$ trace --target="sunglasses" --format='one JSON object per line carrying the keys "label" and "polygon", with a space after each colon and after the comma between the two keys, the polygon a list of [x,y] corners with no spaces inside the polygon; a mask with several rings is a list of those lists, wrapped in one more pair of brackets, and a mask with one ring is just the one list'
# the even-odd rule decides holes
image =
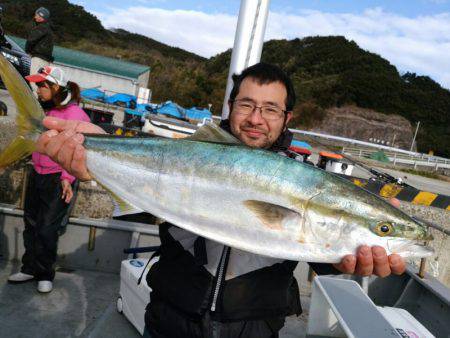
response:
{"label": "sunglasses", "polygon": [[37,73],[42,74],[48,75],[49,74],[45,71],[45,67],[42,67],[38,69]]}
{"label": "sunglasses", "polygon": [[57,84],[59,83],[57,79],[48,72],[45,67],[40,67],[42,68],[39,68],[37,72],[38,74],[42,74],[46,76],[47,78],[49,77],[53,79],[55,81],[50,81],[55,83]]}

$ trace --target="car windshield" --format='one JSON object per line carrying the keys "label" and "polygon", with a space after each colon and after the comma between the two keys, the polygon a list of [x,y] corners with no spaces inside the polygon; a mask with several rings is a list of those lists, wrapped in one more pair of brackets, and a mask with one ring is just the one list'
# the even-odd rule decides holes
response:
{"label": "car windshield", "polygon": [[14,50],[19,51],[23,53],[25,53],[23,49],[15,42],[9,37],[5,35],[6,40],[10,43],[12,47],[11,49]]}

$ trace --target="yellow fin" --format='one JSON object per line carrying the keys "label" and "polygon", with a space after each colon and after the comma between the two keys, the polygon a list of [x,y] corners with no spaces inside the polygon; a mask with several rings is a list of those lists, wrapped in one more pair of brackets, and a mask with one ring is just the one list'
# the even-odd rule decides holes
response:
{"label": "yellow fin", "polygon": [[122,199],[113,192],[108,188],[104,185],[100,183],[100,182],[96,180],[96,182],[97,182],[110,194],[112,198],[118,206],[121,212],[138,211],[140,212],[141,209],[139,209],[130,203],[127,202]]}
{"label": "yellow fin", "polygon": [[110,191],[111,197],[114,199],[118,206],[121,212],[129,212],[138,210],[137,208],[125,201],[119,197],[115,194]]}
{"label": "yellow fin", "polygon": [[11,164],[28,156],[33,152],[35,148],[35,144],[32,140],[26,139],[22,136],[18,136],[5,148],[3,152],[0,153],[0,168],[3,168]]}
{"label": "yellow fin", "polygon": [[269,228],[279,230],[283,229],[283,222],[286,218],[297,217],[301,216],[296,212],[290,209],[277,205],[265,202],[253,200],[247,200],[243,203],[249,210],[253,212],[258,219],[266,226]]}
{"label": "yellow fin", "polygon": [[206,122],[203,126],[198,129],[193,135],[186,138],[191,140],[198,141],[211,142],[229,144],[242,144],[239,140],[212,122]]}
{"label": "yellow fin", "polygon": [[9,93],[13,99],[17,107],[17,116],[16,120],[19,130],[19,135],[24,135],[31,132],[43,130],[41,126],[41,122],[45,115],[41,106],[33,94],[30,88],[22,77],[6,58],[0,54],[0,73],[3,82]]}
{"label": "yellow fin", "polygon": [[30,155],[35,150],[34,142],[39,132],[43,130],[41,122],[45,115],[41,106],[34,96],[31,90],[17,71],[5,57],[0,52],[0,74],[3,82],[16,105],[17,109],[17,115],[16,122],[18,129],[18,137],[11,142],[0,155],[0,167],[4,167]]}

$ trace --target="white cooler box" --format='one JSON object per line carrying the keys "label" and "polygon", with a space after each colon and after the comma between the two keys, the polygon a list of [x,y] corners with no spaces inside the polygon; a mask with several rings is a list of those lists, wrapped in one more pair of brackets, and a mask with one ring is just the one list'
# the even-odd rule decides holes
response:
{"label": "white cooler box", "polygon": [[148,258],[141,258],[125,260],[121,262],[120,283],[120,295],[117,301],[117,310],[125,315],[128,320],[134,325],[141,335],[143,335],[145,326],[144,316],[146,307],[150,301],[150,291],[151,291],[146,282],[146,276],[150,267],[159,259],[156,256],[148,265],[139,285],[138,284],[138,280],[141,276],[144,269],[148,261]]}
{"label": "white cooler box", "polygon": [[384,307],[376,306],[381,313],[386,319],[398,332],[402,337],[417,338],[435,338],[435,336],[430,332],[417,320],[406,310],[400,308],[388,307]]}

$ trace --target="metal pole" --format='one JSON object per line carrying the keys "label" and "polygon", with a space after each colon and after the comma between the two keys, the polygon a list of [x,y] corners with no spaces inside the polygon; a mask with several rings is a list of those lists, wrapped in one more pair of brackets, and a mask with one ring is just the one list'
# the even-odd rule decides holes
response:
{"label": "metal pole", "polygon": [[369,290],[369,283],[370,279],[369,278],[371,277],[367,276],[363,276],[361,280],[361,286],[365,294],[368,294]]}
{"label": "metal pole", "polygon": [[240,8],[230,66],[227,83],[222,112],[222,119],[228,118],[229,113],[228,100],[233,84],[232,79],[232,75],[241,73],[246,68],[259,62],[261,57],[263,43],[269,8],[270,0],[242,0]]}
{"label": "metal pole", "polygon": [[95,243],[96,231],[96,227],[92,226],[89,229],[88,249],[88,251],[93,251],[95,248]]}
{"label": "metal pole", "polygon": [[[74,225],[85,226],[89,227],[93,226],[97,228],[105,229],[110,230],[115,230],[131,232],[138,232],[144,234],[155,236],[159,236],[159,233],[157,225],[152,225],[134,222],[130,222],[111,219],[99,219],[85,218],[85,219],[70,217],[69,220],[69,224]],[[0,214],[3,213],[10,215],[19,217],[23,217],[23,210],[21,210],[4,206],[0,206]]]}
{"label": "metal pole", "polygon": [[420,262],[420,266],[418,274],[418,275],[422,280],[425,276],[426,262],[426,258],[421,258]]}
{"label": "metal pole", "polygon": [[411,152],[413,148],[414,144],[418,131],[420,124],[420,120],[417,124],[416,130],[411,144],[410,151]]}
{"label": "metal pole", "polygon": [[25,203],[26,193],[28,182],[29,167],[28,164],[23,168],[22,185],[22,187],[20,200],[19,205],[20,209],[24,210]]}

